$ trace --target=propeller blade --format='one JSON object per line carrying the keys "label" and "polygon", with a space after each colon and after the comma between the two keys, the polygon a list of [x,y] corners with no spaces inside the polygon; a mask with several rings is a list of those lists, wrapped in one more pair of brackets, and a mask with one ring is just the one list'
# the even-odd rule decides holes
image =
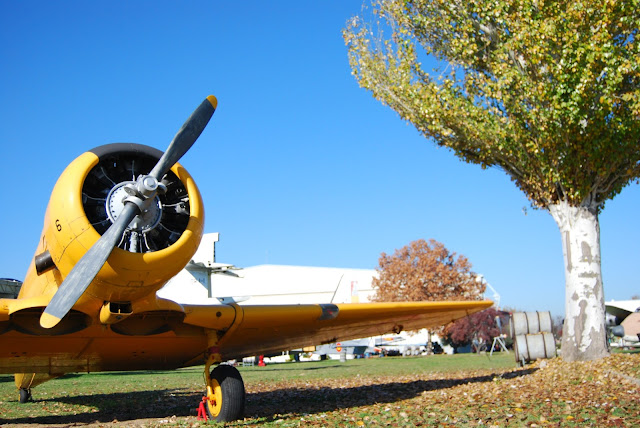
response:
{"label": "propeller blade", "polygon": [[149,175],[155,177],[159,182],[168,171],[192,146],[203,131],[214,113],[217,106],[217,100],[213,95],[209,95],[184,123],[171,142],[169,146]]}
{"label": "propeller blade", "polygon": [[65,316],[88,287],[98,273],[121,238],[128,225],[139,212],[138,207],[132,203],[126,203],[115,222],[85,254],[76,264],[64,280],[41,316],[40,325],[44,328],[53,328]]}

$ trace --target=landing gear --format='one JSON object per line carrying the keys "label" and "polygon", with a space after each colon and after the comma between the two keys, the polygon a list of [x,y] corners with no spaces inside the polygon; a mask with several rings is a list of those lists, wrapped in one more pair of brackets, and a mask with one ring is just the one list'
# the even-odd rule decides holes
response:
{"label": "landing gear", "polygon": [[206,399],[205,408],[209,419],[219,422],[224,422],[233,421],[241,418],[244,410],[245,398],[245,392],[243,380],[239,372],[235,367],[224,364],[216,366],[211,372],[207,384]]}
{"label": "landing gear", "polygon": [[21,403],[25,403],[32,400],[31,399],[32,397],[30,389],[26,389],[23,388],[19,389],[19,402]]}

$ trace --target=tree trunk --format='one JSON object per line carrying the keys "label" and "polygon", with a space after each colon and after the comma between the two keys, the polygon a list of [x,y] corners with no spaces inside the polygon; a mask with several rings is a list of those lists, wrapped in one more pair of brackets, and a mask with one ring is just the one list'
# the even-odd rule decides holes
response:
{"label": "tree trunk", "polygon": [[549,207],[549,211],[557,223],[561,233],[565,266],[565,319],[563,328],[562,349],[561,354],[563,359],[569,361],[598,359],[609,355],[606,331],[604,297],[601,270],[599,221],[596,207],[574,207],[563,201]]}

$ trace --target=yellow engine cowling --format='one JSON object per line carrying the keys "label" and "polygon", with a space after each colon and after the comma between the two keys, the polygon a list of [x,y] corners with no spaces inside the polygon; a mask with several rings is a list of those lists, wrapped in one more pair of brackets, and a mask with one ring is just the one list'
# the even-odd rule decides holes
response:
{"label": "yellow engine cowling", "polygon": [[[109,216],[123,198],[119,186],[122,182],[135,180],[139,174],[147,174],[163,153],[155,149],[137,144],[121,143],[102,146],[82,154],[66,168],[56,183],[46,212],[42,237],[33,263],[27,274],[20,297],[33,297],[53,294],[64,278],[81,258],[98,240],[111,223]],[[187,264],[197,249],[203,233],[204,213],[202,199],[193,179],[181,165],[175,164],[162,181],[169,187],[166,193],[159,198],[147,220],[149,229],[146,233],[125,235],[120,247],[116,247],[94,280],[74,308],[81,311],[86,306],[91,312],[105,302],[129,302],[151,296]]]}

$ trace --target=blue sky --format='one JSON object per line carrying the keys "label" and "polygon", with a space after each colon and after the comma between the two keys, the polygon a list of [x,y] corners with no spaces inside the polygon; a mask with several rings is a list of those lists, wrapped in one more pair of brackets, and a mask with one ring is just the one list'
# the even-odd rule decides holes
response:
{"label": "blue sky", "polygon": [[[358,86],[350,71],[341,32],[349,18],[362,12],[360,0],[323,2],[78,1],[0,2],[0,140],[4,162],[0,175],[4,188],[0,224],[4,231],[0,262],[0,277],[23,278],[39,238],[50,191],[65,166],[84,151],[110,142],[136,142],[164,149],[189,114],[209,94],[217,95],[220,106],[197,144],[181,161],[198,182],[206,203],[206,232],[221,232],[217,260],[245,267],[264,263],[375,269],[380,252],[390,253],[417,238],[440,240],[451,250],[466,256],[500,294],[502,304],[524,310],[550,310],[557,315],[564,314],[564,272],[559,231],[548,213],[531,209],[527,200],[504,173],[462,163],[447,150],[438,148]],[[600,217],[603,273],[606,299],[627,299],[640,292],[638,273],[640,261],[640,186],[633,184],[608,204]]]}

